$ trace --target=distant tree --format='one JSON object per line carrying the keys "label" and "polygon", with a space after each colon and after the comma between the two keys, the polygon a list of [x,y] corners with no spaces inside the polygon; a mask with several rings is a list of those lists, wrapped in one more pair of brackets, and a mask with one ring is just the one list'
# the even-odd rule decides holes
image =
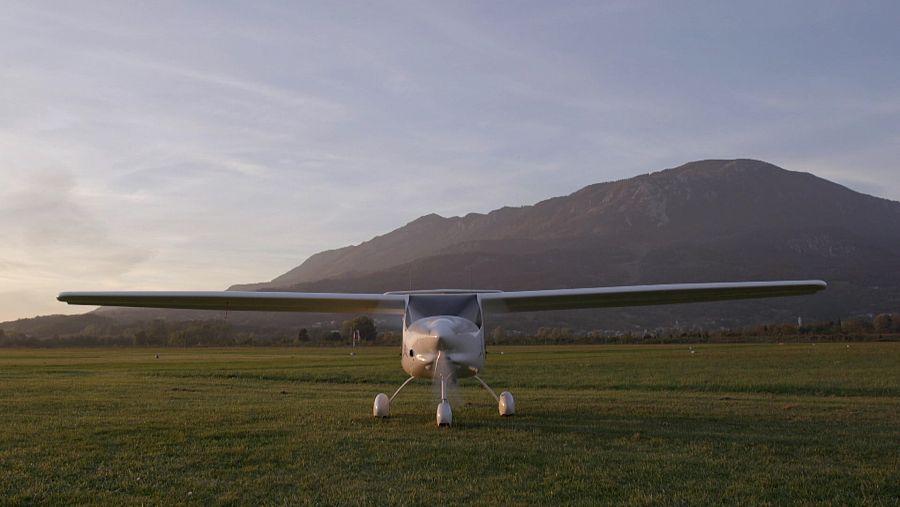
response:
{"label": "distant tree", "polygon": [[305,328],[301,328],[298,333],[297,337],[297,341],[300,342],[308,342],[310,339],[309,333],[307,329]]}
{"label": "distant tree", "polygon": [[541,340],[550,340],[553,338],[554,328],[546,327],[547,326],[542,326],[537,329],[535,336]]}
{"label": "distant tree", "polygon": [[182,347],[187,346],[182,332],[177,330],[172,329],[168,334],[167,341],[167,345],[174,347]]}
{"label": "distant tree", "polygon": [[133,344],[136,346],[145,346],[149,344],[148,334],[143,330],[138,330],[133,336]]}
{"label": "distant tree", "polygon": [[100,327],[96,324],[88,324],[80,333],[91,337],[99,337],[102,333]]}
{"label": "distant tree", "polygon": [[770,326],[769,331],[770,335],[779,336],[790,336],[798,334],[798,328],[795,324],[791,323],[784,323],[782,324],[777,324]]}
{"label": "distant tree", "polygon": [[344,322],[342,328],[344,338],[348,340],[352,338],[355,332],[359,332],[360,339],[367,342],[371,342],[375,340],[377,336],[377,330],[374,322],[372,318],[368,316],[359,316],[351,320]]}
{"label": "distant tree", "polygon": [[873,320],[873,327],[875,331],[879,333],[884,333],[892,331],[892,320],[891,315],[887,314],[878,314]]}
{"label": "distant tree", "polygon": [[496,326],[493,330],[491,335],[493,343],[497,344],[504,340],[505,336],[504,331],[501,326]]}
{"label": "distant tree", "polygon": [[856,334],[864,334],[872,331],[872,324],[869,320],[861,318],[842,319],[841,328],[845,333]]}
{"label": "distant tree", "polygon": [[168,344],[169,333],[167,328],[165,322],[159,319],[155,319],[148,324],[147,332],[149,340],[152,345],[164,345]]}
{"label": "distant tree", "polygon": [[379,334],[376,340],[377,343],[381,345],[400,345],[403,336],[399,333],[394,331],[386,331]]}

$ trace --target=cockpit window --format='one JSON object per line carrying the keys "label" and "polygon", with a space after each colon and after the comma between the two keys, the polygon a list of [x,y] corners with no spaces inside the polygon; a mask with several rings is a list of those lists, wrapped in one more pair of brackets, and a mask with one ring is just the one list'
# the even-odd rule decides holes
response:
{"label": "cockpit window", "polygon": [[462,317],[474,323],[481,329],[482,323],[482,313],[476,294],[465,294],[463,295],[409,295],[405,318],[406,326],[422,318],[445,315]]}

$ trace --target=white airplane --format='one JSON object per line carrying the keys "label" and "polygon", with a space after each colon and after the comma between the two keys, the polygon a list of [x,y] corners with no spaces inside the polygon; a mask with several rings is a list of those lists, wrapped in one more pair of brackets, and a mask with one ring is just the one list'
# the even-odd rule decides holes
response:
{"label": "white airplane", "polygon": [[374,398],[373,413],[374,417],[389,417],[393,399],[415,378],[427,378],[441,385],[441,400],[437,407],[436,422],[439,427],[452,425],[452,411],[447,396],[448,385],[463,377],[473,377],[495,398],[501,417],[515,414],[515,402],[511,393],[504,391],[498,396],[480,377],[485,361],[483,313],[517,312],[672,304],[708,301],[806,295],[825,289],[827,284],[820,280],[675,284],[507,292],[494,290],[461,290],[457,289],[391,292],[383,294],[304,293],[290,292],[63,292],[58,297],[58,301],[82,305],[237,311],[267,311],[356,313],[403,315],[402,367],[410,376],[390,397],[381,392]]}

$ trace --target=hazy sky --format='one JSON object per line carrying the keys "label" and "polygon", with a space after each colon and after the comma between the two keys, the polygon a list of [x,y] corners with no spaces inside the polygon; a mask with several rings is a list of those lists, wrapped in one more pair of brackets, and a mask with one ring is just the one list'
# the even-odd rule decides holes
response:
{"label": "hazy sky", "polygon": [[543,1],[423,2],[126,2],[2,1],[0,22],[0,321],[40,314],[85,311],[54,301],[59,290],[154,289],[217,290],[234,283],[268,280],[299,264],[311,253],[368,240],[430,212],[451,216],[531,203],[594,183],[633,176],[704,158],[759,158],[793,170],[809,171],[867,193],[900,201],[900,2]]}

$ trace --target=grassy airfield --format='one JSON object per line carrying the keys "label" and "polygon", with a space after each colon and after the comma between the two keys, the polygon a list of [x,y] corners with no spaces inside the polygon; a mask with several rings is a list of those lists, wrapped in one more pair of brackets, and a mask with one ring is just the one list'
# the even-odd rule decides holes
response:
{"label": "grassy airfield", "polygon": [[500,419],[494,400],[471,380],[463,380],[454,394],[454,428],[435,428],[432,386],[424,381],[411,384],[395,401],[393,418],[381,420],[371,418],[371,403],[377,391],[391,393],[404,379],[397,348],[365,348],[353,358],[346,349],[242,349],[0,350],[0,504],[347,504],[351,505],[482,504],[666,505],[683,504],[835,504],[897,505],[900,501],[900,343],[693,346],[633,346],[493,347],[484,377],[498,392],[508,388],[515,394],[519,415]]}

